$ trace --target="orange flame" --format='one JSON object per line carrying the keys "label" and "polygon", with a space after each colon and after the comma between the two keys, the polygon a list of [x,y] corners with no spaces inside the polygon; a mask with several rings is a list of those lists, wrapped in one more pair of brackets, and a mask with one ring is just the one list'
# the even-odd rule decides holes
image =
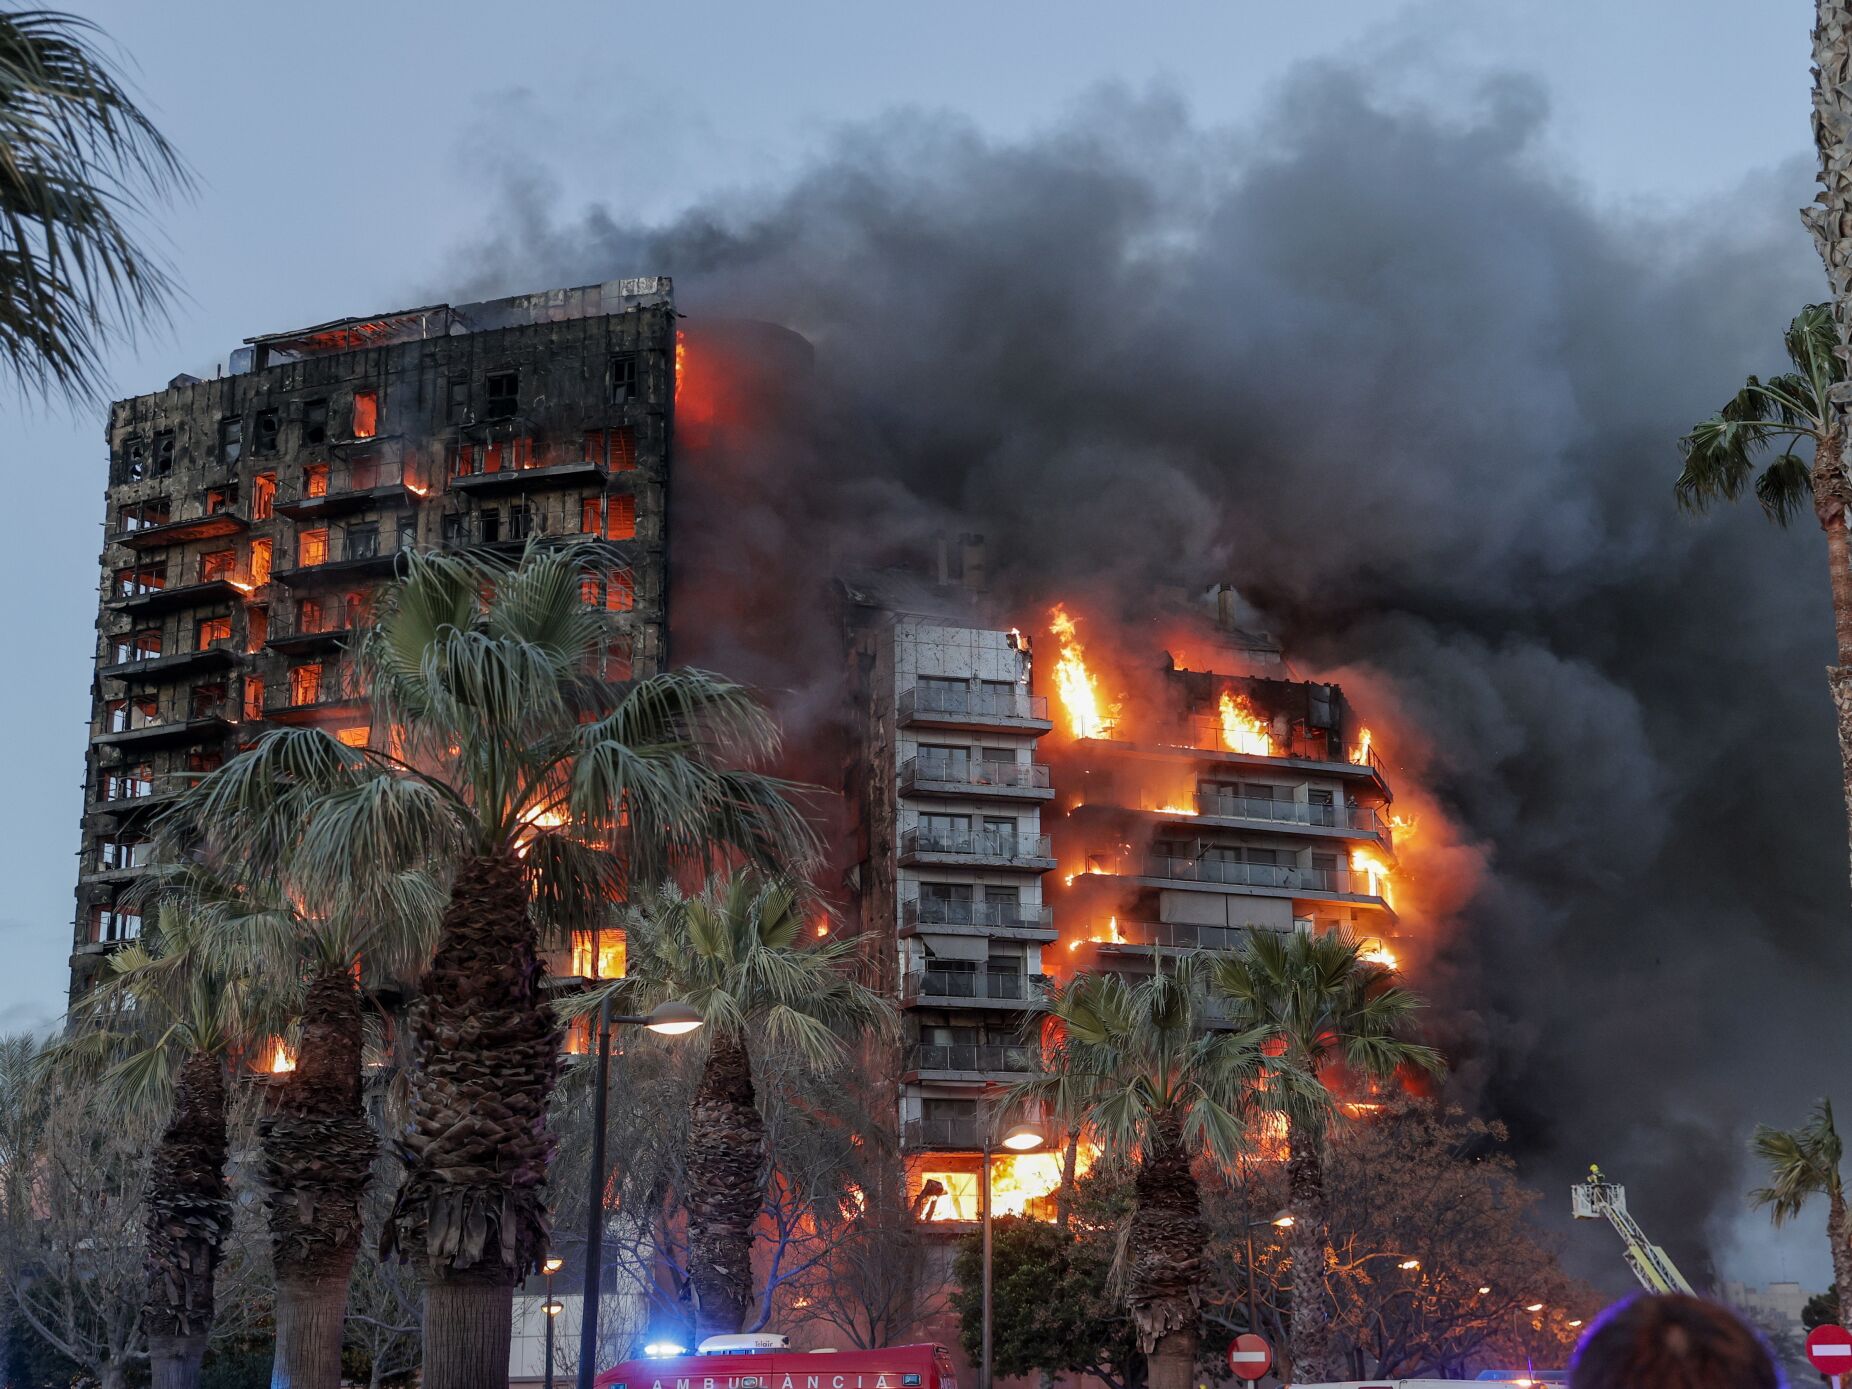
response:
{"label": "orange flame", "polygon": [[[1024,1153],[997,1153],[992,1160],[991,1194],[993,1214],[1051,1219],[1050,1200],[1060,1187],[1065,1155],[1061,1150]],[[944,1187],[944,1194],[931,1197],[922,1210],[922,1218],[929,1222],[976,1221],[981,1215],[978,1171],[935,1170],[922,1167],[908,1181],[914,1190],[931,1180]],[[1076,1149],[1076,1178],[1085,1175],[1094,1163],[1099,1149],[1083,1140]]]}
{"label": "orange flame", "polygon": [[1051,611],[1049,618],[1050,630],[1058,642],[1059,653],[1054,673],[1057,693],[1068,718],[1071,735],[1078,740],[1107,737],[1115,721],[1109,714],[1103,714],[1096,680],[1086,665],[1084,647],[1077,639],[1076,624],[1063,605],[1057,604]]}
{"label": "orange flame", "polygon": [[1373,736],[1371,731],[1367,726],[1360,730],[1354,761],[1361,765],[1366,765],[1370,762],[1373,740]]}
{"label": "orange flame", "polygon": [[1392,970],[1399,969],[1398,956],[1383,941],[1372,939],[1365,942],[1359,953],[1359,958],[1364,961],[1380,965]]}
{"label": "orange flame", "polygon": [[1364,850],[1354,850],[1351,855],[1350,866],[1353,872],[1362,873],[1367,879],[1369,895],[1381,897],[1392,905],[1387,886],[1389,871],[1387,866]]}
{"label": "orange flame", "polygon": [[271,1074],[285,1074],[296,1070],[296,1061],[285,1045],[281,1038],[274,1039],[272,1050],[265,1069]]}
{"label": "orange flame", "polygon": [[1220,697],[1219,712],[1222,742],[1226,750],[1246,755],[1273,756],[1271,734],[1268,725],[1259,718],[1246,700],[1224,689]]}

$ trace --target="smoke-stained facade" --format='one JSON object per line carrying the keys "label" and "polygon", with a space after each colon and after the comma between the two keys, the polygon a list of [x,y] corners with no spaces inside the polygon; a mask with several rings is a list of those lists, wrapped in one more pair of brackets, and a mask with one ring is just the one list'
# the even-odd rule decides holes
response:
{"label": "smoke-stained facade", "polygon": [[72,976],[73,995],[87,988],[108,952],[142,929],[130,890],[146,866],[149,824],[177,791],[272,726],[314,723],[353,743],[382,743],[344,647],[367,617],[372,592],[412,549],[485,549],[511,556],[533,537],[594,538],[608,563],[585,597],[625,615],[629,649],[610,653],[611,674],[656,672],[665,661],[667,496],[675,383],[675,313],[669,280],[644,278],[462,305],[437,305],[251,338],[232,358],[230,373],[210,381],[180,376],[165,390],[116,403],[108,425],[109,468]]}

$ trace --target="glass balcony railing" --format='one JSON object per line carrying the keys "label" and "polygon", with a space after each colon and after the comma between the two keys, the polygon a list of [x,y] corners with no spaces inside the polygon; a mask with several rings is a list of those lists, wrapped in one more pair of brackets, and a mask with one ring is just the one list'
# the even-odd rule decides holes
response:
{"label": "glass balcony railing", "polygon": [[921,755],[906,761],[901,767],[900,784],[903,791],[920,783],[934,783],[982,790],[1048,790],[1051,785],[1049,768],[1045,764],[953,759]]}
{"label": "glass balcony railing", "polygon": [[901,843],[902,855],[933,854],[951,857],[1026,863],[1049,859],[1051,855],[1050,837],[1043,835],[1022,835],[992,831],[945,830],[916,827],[903,832]]}
{"label": "glass balcony railing", "polygon": [[921,716],[950,716],[1023,721],[1046,721],[1048,716],[1047,697],[1030,695],[1025,688],[1013,685],[1006,689],[983,685],[973,686],[919,685],[900,694],[899,709],[902,718]]}
{"label": "glass balcony railing", "polygon": [[1002,1073],[1030,1073],[1037,1069],[1037,1048],[1026,1044],[962,1043],[945,1044],[917,1043],[908,1050],[907,1059],[910,1069]]}
{"label": "glass balcony railing", "polygon": [[1053,929],[1053,908],[1007,901],[936,897],[906,899],[902,905],[902,923],[912,926],[962,926],[1004,928]]}

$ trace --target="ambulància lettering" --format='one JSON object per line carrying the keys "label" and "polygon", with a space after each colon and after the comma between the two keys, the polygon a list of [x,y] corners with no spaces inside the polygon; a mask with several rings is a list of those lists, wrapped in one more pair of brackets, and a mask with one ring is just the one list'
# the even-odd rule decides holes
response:
{"label": "ambul\u00e0ncia lettering", "polygon": [[[650,1389],[899,1389],[901,1375],[893,1372],[878,1372],[874,1374],[841,1374],[713,1376],[702,1377],[688,1376],[653,1380]],[[918,1375],[908,1375],[907,1379],[918,1382]]]}

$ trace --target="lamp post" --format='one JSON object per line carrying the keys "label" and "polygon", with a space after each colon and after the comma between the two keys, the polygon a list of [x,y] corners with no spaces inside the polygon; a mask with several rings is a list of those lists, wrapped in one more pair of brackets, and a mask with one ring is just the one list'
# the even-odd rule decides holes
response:
{"label": "lamp post", "polygon": [[613,1026],[642,1026],[661,1035],[679,1037],[702,1026],[702,1015],[683,1002],[663,1002],[646,1015],[613,1015],[607,993],[598,1013],[592,1154],[589,1178],[587,1229],[579,1357],[576,1376],[576,1389],[593,1389],[602,1270],[602,1237],[604,1224],[605,1142],[611,1030]]}
{"label": "lamp post", "polygon": [[1245,1224],[1248,1329],[1251,1334],[1261,1335],[1258,1323],[1256,1295],[1256,1260],[1253,1239],[1253,1230],[1265,1226],[1287,1229],[1294,1225],[1294,1218],[1289,1211],[1282,1210],[1271,1217],[1259,1221],[1250,1220]]}
{"label": "lamp post", "polygon": [[545,1276],[545,1297],[542,1310],[546,1318],[544,1362],[545,1389],[554,1389],[554,1323],[562,1305],[554,1299],[552,1292],[552,1279],[563,1263],[563,1259],[555,1256],[546,1259],[543,1263],[543,1272]]}
{"label": "lamp post", "polygon": [[987,1115],[982,1127],[983,1137],[980,1178],[982,1245],[982,1317],[981,1362],[978,1389],[992,1389],[992,1293],[993,1285],[991,1177],[993,1144],[997,1143],[1013,1152],[1026,1152],[1041,1147],[1046,1138],[1039,1128],[1027,1123],[1016,1124],[998,1140],[995,1136],[995,1110]]}

